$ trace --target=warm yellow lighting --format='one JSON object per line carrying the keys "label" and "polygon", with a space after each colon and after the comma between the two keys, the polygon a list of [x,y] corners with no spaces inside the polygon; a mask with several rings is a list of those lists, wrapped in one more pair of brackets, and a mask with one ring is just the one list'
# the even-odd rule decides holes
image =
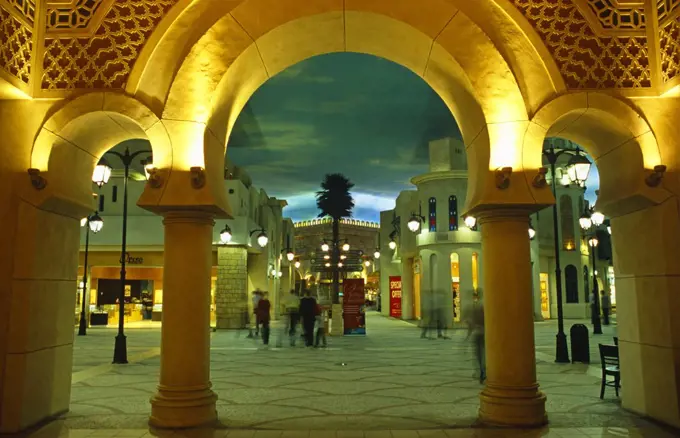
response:
{"label": "warm yellow lighting", "polygon": [[344,245],[343,243],[342,250],[344,251],[348,251],[350,250],[350,246],[349,243],[345,243]]}
{"label": "warm yellow lighting", "polygon": [[364,263],[364,264],[366,267],[370,267],[371,263],[369,260],[366,260]]}
{"label": "warm yellow lighting", "polygon": [[475,227],[476,225],[476,218],[472,216],[467,216],[464,218],[464,222],[467,227],[471,229]]}
{"label": "warm yellow lighting", "polygon": [[295,261],[294,265],[296,269],[300,268],[301,264],[300,261]]}
{"label": "warm yellow lighting", "polygon": [[390,241],[388,245],[391,250],[397,249],[396,248],[397,244],[396,243],[393,239],[392,241]]}
{"label": "warm yellow lighting", "polygon": [[[489,130],[490,152],[489,169],[495,171],[496,169],[510,167],[514,169],[523,169],[522,155],[524,135],[526,133],[528,122],[506,122],[504,123],[495,123],[487,125]],[[508,120],[521,120],[518,115],[512,114],[508,114]]]}

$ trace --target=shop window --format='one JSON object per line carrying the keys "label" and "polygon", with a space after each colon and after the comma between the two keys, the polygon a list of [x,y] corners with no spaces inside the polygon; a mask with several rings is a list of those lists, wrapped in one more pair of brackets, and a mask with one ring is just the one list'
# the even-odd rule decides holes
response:
{"label": "shop window", "polygon": [[456,253],[451,253],[450,258],[451,282],[451,290],[453,297],[453,309],[454,321],[460,321],[460,304],[460,266],[459,255]]}
{"label": "shop window", "polygon": [[572,251],[576,249],[575,242],[575,226],[573,209],[571,199],[569,195],[562,195],[560,199],[560,217],[563,247],[566,251]]}
{"label": "shop window", "polygon": [[449,196],[449,231],[458,231],[458,211],[457,207],[458,205],[456,196]]}
{"label": "shop window", "polygon": [[568,303],[579,303],[578,294],[578,277],[577,268],[573,265],[568,265],[565,270],[566,301]]}
{"label": "shop window", "polygon": [[429,231],[432,232],[436,232],[436,198],[433,197],[429,199]]}

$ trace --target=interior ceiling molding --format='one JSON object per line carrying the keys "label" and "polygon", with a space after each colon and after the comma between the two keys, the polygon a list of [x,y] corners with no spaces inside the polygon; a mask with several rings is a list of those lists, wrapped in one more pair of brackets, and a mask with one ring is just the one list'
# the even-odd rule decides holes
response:
{"label": "interior ceiling molding", "polygon": [[[143,47],[164,16],[180,0],[42,0],[0,0],[0,61],[1,75],[17,88],[33,97],[58,98],[68,96],[76,90],[122,90]],[[506,0],[515,6],[533,26],[555,60],[569,89],[613,89],[624,95],[660,95],[680,74],[680,0]],[[652,31],[644,12],[647,2],[656,5],[658,33]],[[661,84],[654,84],[651,78],[660,78]],[[656,33],[658,41],[647,40]]]}

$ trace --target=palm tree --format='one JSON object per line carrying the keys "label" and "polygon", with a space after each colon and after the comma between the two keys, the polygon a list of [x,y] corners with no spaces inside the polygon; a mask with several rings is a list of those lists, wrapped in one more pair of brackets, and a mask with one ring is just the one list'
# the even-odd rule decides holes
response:
{"label": "palm tree", "polygon": [[333,244],[332,249],[333,285],[333,304],[339,303],[339,273],[338,264],[340,260],[339,253],[339,223],[342,218],[351,217],[353,209],[355,205],[350,190],[355,186],[344,175],[337,173],[332,174],[327,174],[321,184],[321,190],[316,193],[317,206],[320,210],[318,217],[332,217]]}

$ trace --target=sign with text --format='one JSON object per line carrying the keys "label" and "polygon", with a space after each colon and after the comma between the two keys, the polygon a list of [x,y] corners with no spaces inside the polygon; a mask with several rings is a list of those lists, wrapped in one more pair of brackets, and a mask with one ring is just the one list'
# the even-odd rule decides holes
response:
{"label": "sign with text", "polygon": [[343,282],[343,309],[344,335],[366,335],[365,320],[365,302],[364,279],[345,279]]}
{"label": "sign with text", "polygon": [[402,295],[402,283],[401,276],[389,276],[390,308],[390,316],[396,318],[401,318],[402,314],[402,308],[401,301]]}

